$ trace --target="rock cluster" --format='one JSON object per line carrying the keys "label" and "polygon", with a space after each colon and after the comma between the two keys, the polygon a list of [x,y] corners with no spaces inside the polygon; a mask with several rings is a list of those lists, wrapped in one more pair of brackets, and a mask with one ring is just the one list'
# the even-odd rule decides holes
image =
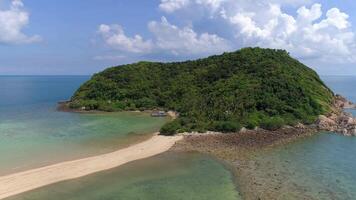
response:
{"label": "rock cluster", "polygon": [[349,101],[344,97],[340,95],[335,95],[334,104],[334,105],[336,108],[347,109],[352,109],[356,108],[356,105],[353,103]]}
{"label": "rock cluster", "polygon": [[335,96],[333,112],[327,116],[324,115],[320,115],[316,123],[317,128],[321,130],[336,132],[344,135],[351,136],[356,136],[356,118],[354,118],[351,114],[344,112],[345,107],[346,108],[356,108],[355,104],[352,103],[345,98],[339,95]]}
{"label": "rock cluster", "polygon": [[334,114],[328,117],[321,115],[317,121],[317,125],[318,129],[327,131],[331,131],[343,134],[344,135],[352,136],[356,136],[356,119],[351,116],[350,114],[342,112],[339,116]]}

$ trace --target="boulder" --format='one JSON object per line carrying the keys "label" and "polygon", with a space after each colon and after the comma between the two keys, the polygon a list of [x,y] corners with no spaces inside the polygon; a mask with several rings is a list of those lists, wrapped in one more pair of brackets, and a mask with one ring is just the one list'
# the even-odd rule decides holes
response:
{"label": "boulder", "polygon": [[333,120],[323,115],[320,115],[316,123],[318,128],[322,130],[325,130],[332,131],[336,130],[337,126],[337,123]]}
{"label": "boulder", "polygon": [[306,128],[304,124],[300,123],[299,123],[295,125],[295,128],[301,129],[305,129]]}
{"label": "boulder", "polygon": [[248,132],[246,131],[248,130],[244,127],[243,126],[239,132],[242,133]]}
{"label": "boulder", "polygon": [[349,130],[349,133],[354,136],[356,136],[356,128],[352,128],[354,129]]}

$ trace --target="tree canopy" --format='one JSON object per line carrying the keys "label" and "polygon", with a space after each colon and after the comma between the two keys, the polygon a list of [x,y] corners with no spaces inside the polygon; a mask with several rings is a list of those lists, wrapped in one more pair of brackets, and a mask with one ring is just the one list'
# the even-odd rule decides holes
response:
{"label": "tree canopy", "polygon": [[288,52],[281,50],[254,48],[245,48],[238,51],[191,61],[166,63],[154,62],[142,62],[109,68],[95,75],[78,89],[71,99],[70,107],[75,108],[85,107],[85,109],[111,111],[160,109],[179,111],[179,118],[167,124],[160,131],[165,134],[173,134],[178,132],[215,130],[225,132],[235,132],[242,126],[252,128],[259,126],[269,129],[275,129],[285,124],[310,123],[314,121],[318,115],[329,112],[333,97],[333,93],[320,79],[317,73],[290,56]]}

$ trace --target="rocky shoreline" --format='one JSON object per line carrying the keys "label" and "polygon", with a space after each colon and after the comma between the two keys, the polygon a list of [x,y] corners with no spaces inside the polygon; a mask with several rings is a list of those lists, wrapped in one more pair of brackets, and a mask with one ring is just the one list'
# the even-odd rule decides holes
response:
{"label": "rocky shoreline", "polygon": [[[170,151],[185,152],[195,151],[213,156],[228,164],[231,168],[237,183],[237,187],[243,198],[248,200],[265,199],[276,199],[280,194],[280,189],[283,184],[283,177],[278,174],[272,174],[270,178],[271,182],[267,184],[263,181],[259,180],[254,176],[255,170],[262,168],[261,164],[256,161],[255,157],[259,152],[267,150],[305,138],[323,132],[333,132],[342,134],[348,136],[356,136],[356,119],[344,111],[344,109],[354,109],[355,105],[340,95],[336,95],[333,104],[331,113],[327,115],[321,115],[315,123],[310,125],[298,124],[295,127],[287,126],[275,131],[269,131],[258,128],[251,130],[242,129],[239,133],[233,133],[227,134],[214,132],[200,133],[184,133],[184,139],[175,144]],[[307,198],[304,194],[303,190],[296,190],[299,196]]]}
{"label": "rocky shoreline", "polygon": [[[318,133],[318,129],[308,128],[304,128],[286,127],[275,131],[269,131],[261,129],[253,130],[248,130],[238,133],[233,133],[227,134],[210,132],[206,134],[192,133],[188,134],[184,134],[184,139],[178,142],[172,147],[170,151],[179,152],[197,152],[210,155],[220,160],[228,166],[232,173],[237,186],[238,191],[244,199],[249,200],[263,199],[267,200],[274,199],[280,191],[269,188],[276,188],[280,186],[277,182],[272,185],[267,185],[262,181],[257,179],[254,175],[254,170],[262,166],[255,160],[255,156],[260,152],[270,149],[304,138],[309,137]],[[275,180],[276,177],[271,177],[271,180]]]}
{"label": "rocky shoreline", "polygon": [[354,118],[351,114],[344,111],[346,109],[355,109],[356,105],[349,101],[345,98],[339,95],[336,95],[333,104],[333,108],[332,112],[327,115],[320,115],[315,125],[321,131],[327,131],[334,132],[347,136],[356,136],[356,118]]}

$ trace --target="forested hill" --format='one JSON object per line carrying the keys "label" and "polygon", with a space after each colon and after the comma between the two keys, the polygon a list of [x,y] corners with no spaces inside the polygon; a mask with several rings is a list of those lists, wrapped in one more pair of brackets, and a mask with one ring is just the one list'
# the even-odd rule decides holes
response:
{"label": "forested hill", "polygon": [[186,131],[203,131],[210,130],[230,132],[236,131],[242,126],[252,128],[259,126],[268,129],[275,129],[285,124],[294,124],[298,122],[307,123],[313,122],[319,114],[328,113],[333,97],[333,93],[321,80],[316,72],[294,59],[285,50],[279,50],[256,48],[247,48],[234,52],[192,61],[168,63],[150,62],[142,62],[109,68],[95,75],[78,89],[71,100],[70,107],[109,111],[159,109],[174,110],[180,113],[179,118],[161,128],[162,133],[169,134]]}

